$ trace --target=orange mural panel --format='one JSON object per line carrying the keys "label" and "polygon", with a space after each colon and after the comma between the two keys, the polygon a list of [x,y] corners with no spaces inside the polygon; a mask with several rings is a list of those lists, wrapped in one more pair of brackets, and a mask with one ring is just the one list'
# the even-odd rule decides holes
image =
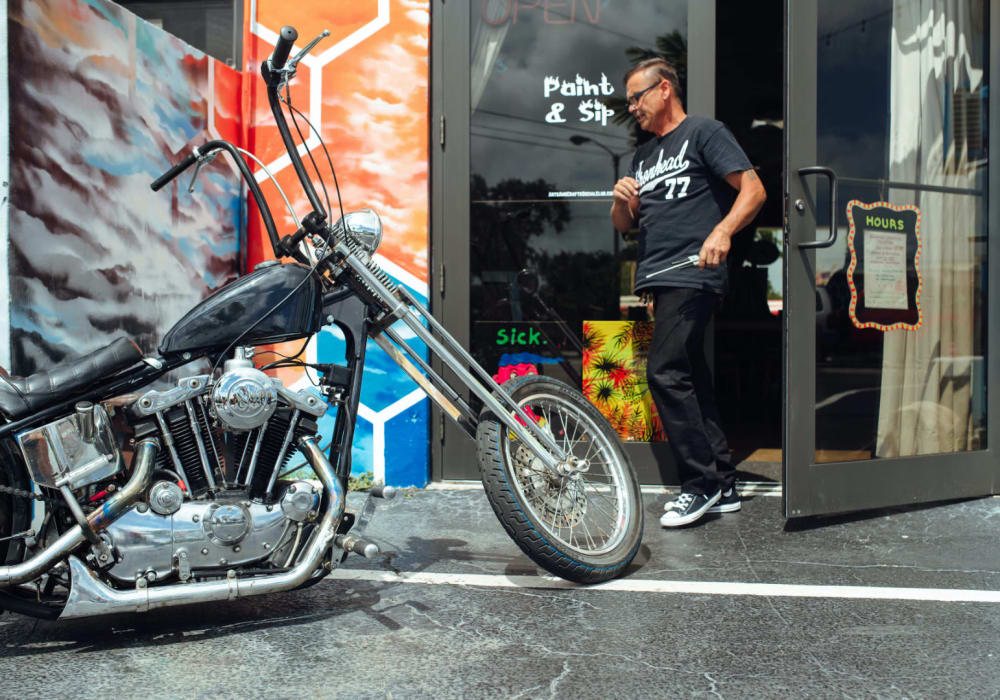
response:
{"label": "orange mural panel", "polygon": [[[260,65],[273,51],[273,43],[252,36],[248,41],[247,62],[245,66],[245,76],[249,93],[249,127],[248,142],[254,155],[270,166],[272,162],[286,154],[273,118],[267,99],[265,87],[260,75]],[[298,67],[296,77],[289,86],[291,103],[308,116],[310,112],[310,66],[301,62]],[[301,126],[305,135],[307,127],[303,122]],[[258,166],[251,164],[252,169],[256,170]],[[282,90],[283,97],[286,90]]]}
{"label": "orange mural panel", "polygon": [[334,2],[321,2],[305,0],[301,2],[257,2],[257,22],[277,32],[282,26],[289,25],[295,27],[299,34],[296,46],[300,48],[327,29],[331,34],[313,53],[318,55],[332,47],[336,43],[353,35],[365,25],[377,18],[379,13],[378,0],[358,0]]}
{"label": "orange mural panel", "polygon": [[[293,4],[262,0],[255,3],[256,17],[250,17],[251,6],[247,3],[247,77],[250,81],[273,48],[272,42],[283,25],[294,25],[299,32],[298,48],[327,28],[333,34],[314,48],[308,61],[301,62],[292,89],[292,103],[311,119],[319,115],[318,127],[334,161],[345,211],[370,206],[381,215],[385,232],[380,254],[425,283],[428,278],[428,164],[429,2],[425,0],[369,0],[362,2],[321,2],[314,0]],[[249,141],[259,158],[269,163],[283,153],[259,79],[254,81],[249,98],[252,114]],[[252,214],[248,246],[249,265],[272,255],[258,218]],[[286,167],[276,176],[301,217],[309,210],[291,168]],[[262,185],[282,234],[291,233],[284,208],[272,185]],[[334,209],[333,219],[339,216],[332,179],[323,151],[318,145],[311,150],[327,184]],[[311,81],[311,71],[321,71],[319,81]]]}
{"label": "orange mural panel", "polygon": [[242,147],[244,143],[243,136],[243,124],[242,115],[239,111],[242,86],[242,74],[217,61],[213,61],[212,66],[215,95],[214,112],[213,116],[215,128],[220,138]]}

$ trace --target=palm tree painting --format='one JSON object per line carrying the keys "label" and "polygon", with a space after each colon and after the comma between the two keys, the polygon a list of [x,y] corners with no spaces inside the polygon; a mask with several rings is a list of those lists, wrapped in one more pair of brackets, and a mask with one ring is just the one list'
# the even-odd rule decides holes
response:
{"label": "palm tree painting", "polygon": [[610,422],[621,439],[627,441],[664,441],[665,436],[648,388],[646,378],[646,361],[652,334],[652,323],[645,321],[584,321],[583,328],[584,362],[583,367],[583,393]]}

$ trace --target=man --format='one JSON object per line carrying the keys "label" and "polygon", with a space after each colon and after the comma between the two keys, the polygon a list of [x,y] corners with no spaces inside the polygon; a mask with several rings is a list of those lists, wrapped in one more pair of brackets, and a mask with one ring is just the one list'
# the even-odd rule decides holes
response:
{"label": "man", "polygon": [[[767,197],[748,159],[727,128],[716,120],[685,115],[676,71],[666,60],[655,58],[642,61],[624,76],[629,109],[642,129],[654,136],[636,150],[627,176],[620,179],[614,187],[611,215],[615,228],[622,233],[639,225],[639,253],[635,292],[652,294],[655,323],[647,370],[649,386],[682,476],[682,494],[666,504],[660,524],[668,528],[698,521],[706,512],[731,512],[741,509],[728,447],[721,425],[704,348],[705,329],[729,283],[725,263],[731,237],[752,220]],[[697,265],[676,265],[697,256]]]}

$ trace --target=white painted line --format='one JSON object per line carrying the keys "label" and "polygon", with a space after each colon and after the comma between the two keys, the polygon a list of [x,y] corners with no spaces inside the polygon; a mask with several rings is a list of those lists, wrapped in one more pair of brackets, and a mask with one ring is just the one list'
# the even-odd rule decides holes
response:
{"label": "white painted line", "polygon": [[725,582],[685,581],[667,581],[636,579],[618,579],[590,586],[583,586],[552,577],[475,574],[455,574],[424,572],[397,574],[384,571],[337,569],[329,575],[330,580],[437,585],[473,586],[496,588],[560,589],[584,591],[611,591],[645,593],[783,597],[796,598],[819,598],[956,602],[1000,603],[1000,591],[959,589],[913,588]]}
{"label": "white painted line", "polygon": [[335,45],[318,56],[316,61],[321,65],[325,65],[337,57],[345,53],[389,24],[390,16],[389,0],[378,0],[377,15],[375,19],[360,28],[350,35],[341,40]]}
{"label": "white painted line", "polygon": [[373,481],[376,483],[385,483],[386,464],[385,453],[385,422],[381,420],[372,421],[373,428],[372,451],[372,463]]}
{"label": "white painted line", "polygon": [[[763,482],[739,482],[738,489],[741,495],[765,496],[770,497],[780,497],[782,493],[781,483]],[[444,491],[451,490],[461,491],[470,490],[483,490],[482,482],[472,480],[464,481],[446,481],[432,482],[426,486],[425,490],[440,490]],[[663,486],[645,485],[640,487],[642,492],[646,494],[658,494],[662,495],[678,493],[678,489],[674,487],[669,488]]]}

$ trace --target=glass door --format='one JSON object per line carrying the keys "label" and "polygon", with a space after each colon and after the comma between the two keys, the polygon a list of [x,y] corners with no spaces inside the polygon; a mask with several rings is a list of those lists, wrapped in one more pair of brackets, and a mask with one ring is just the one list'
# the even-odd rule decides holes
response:
{"label": "glass door", "polygon": [[787,0],[786,76],[785,396],[784,479],[786,514],[790,518],[994,493],[999,462],[991,447],[996,401],[987,390],[996,379],[996,362],[987,349],[996,347],[996,304],[988,304],[997,266],[989,254],[990,223],[996,236],[996,198],[987,186],[991,110],[988,86],[991,49],[989,44],[990,0]]}
{"label": "glass door", "polygon": [[[647,483],[676,482],[670,449],[664,438],[645,382],[645,354],[652,327],[647,307],[633,293],[637,232],[622,237],[613,228],[609,214],[613,184],[626,170],[635,146],[647,137],[627,112],[622,76],[641,59],[660,55],[674,63],[685,86],[689,112],[711,116],[714,108],[714,3],[701,0],[648,0],[625,4],[591,0],[559,3],[477,0],[469,3],[435,3],[433,60],[440,70],[434,104],[439,128],[438,152],[432,155],[432,267],[435,274],[433,312],[499,382],[528,373],[553,376],[581,390],[612,423]],[[476,479],[479,471],[472,442],[446,421],[435,429],[435,479]]]}

